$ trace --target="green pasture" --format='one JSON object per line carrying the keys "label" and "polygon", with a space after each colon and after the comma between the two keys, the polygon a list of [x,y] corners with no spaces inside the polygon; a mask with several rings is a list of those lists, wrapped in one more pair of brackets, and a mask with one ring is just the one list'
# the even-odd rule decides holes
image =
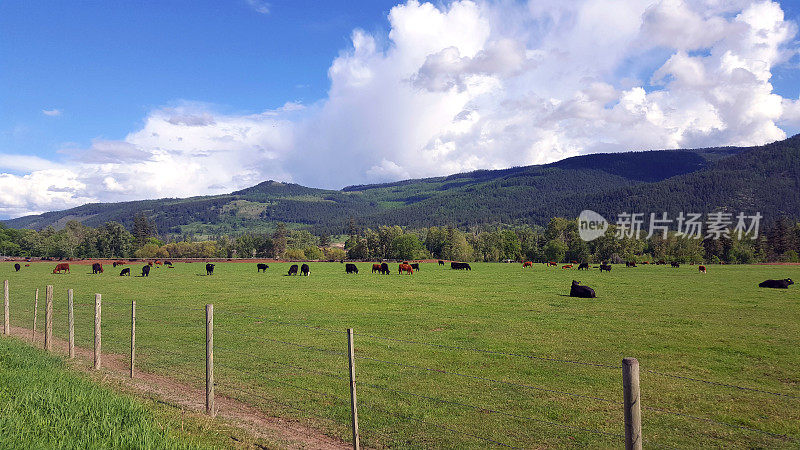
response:
{"label": "green pasture", "polygon": [[0,339],[0,449],[74,448],[159,448],[166,449],[213,448],[225,442],[203,437],[199,439],[177,430],[169,420],[140,401],[96,385],[80,374],[68,370],[61,358],[45,354],[41,351],[31,351],[30,347],[18,340]]}
{"label": "green pasture", "polygon": [[[9,263],[0,264],[0,279],[10,279],[12,325],[32,327],[34,290],[39,287],[39,330],[43,325],[44,285],[54,285],[54,334],[67,336],[66,290],[75,289],[76,345],[91,347],[94,293],[103,295],[103,351],[127,355],[130,343],[130,301],[137,301],[137,342],[139,367],[199,386],[204,384],[205,351],[204,304],[214,303],[216,393],[252,403],[270,414],[299,420],[335,436],[350,439],[346,328],[354,328],[361,435],[366,446],[402,448],[482,448],[495,446],[619,448],[623,443],[621,359],[629,355],[640,360],[645,447],[798,448],[800,437],[800,286],[785,290],[758,289],[757,284],[767,278],[800,278],[800,266],[708,266],[708,274],[699,274],[696,266],[626,268],[617,264],[610,273],[552,268],[539,264],[524,270],[520,264],[474,263],[472,271],[455,271],[430,263],[412,275],[397,275],[397,264],[391,264],[392,275],[371,274],[371,263],[358,263],[359,275],[347,275],[341,263],[311,263],[311,277],[285,276],[289,263],[275,263],[263,274],[251,263],[218,263],[213,276],[206,276],[203,263],[176,263],[174,268],[153,268],[149,277],[120,277],[108,264],[103,275],[91,275],[90,266],[74,266],[71,275],[52,275],[53,263],[35,263],[16,274]],[[567,297],[572,279],[595,288],[598,299],[578,299]],[[738,386],[746,389],[668,376],[664,374]],[[141,264],[129,266],[135,276],[141,273]]]}

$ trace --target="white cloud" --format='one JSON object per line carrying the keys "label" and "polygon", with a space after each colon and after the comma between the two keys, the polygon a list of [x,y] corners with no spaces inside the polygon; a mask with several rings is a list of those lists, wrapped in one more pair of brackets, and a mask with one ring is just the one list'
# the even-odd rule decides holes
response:
{"label": "white cloud", "polygon": [[[793,41],[798,26],[786,20],[778,3],[760,0],[576,0],[530,0],[527,4],[501,1],[457,1],[441,6],[409,0],[390,11],[388,40],[361,30],[352,31],[352,45],[332,61],[328,73],[331,82],[327,97],[310,106],[289,102],[281,108],[250,115],[219,114],[210,105],[188,104],[150,111],[142,127],[118,141],[96,140],[86,149],[64,149],[68,160],[55,168],[39,164],[26,176],[4,175],[0,182],[15,184],[16,194],[0,193],[0,215],[73,206],[89,200],[116,200],[229,192],[270,178],[324,187],[446,174],[467,170],[542,163],[594,151],[761,144],[786,137],[780,126],[800,126],[800,101],[775,95],[770,80],[774,68],[789,61],[796,51]],[[62,184],[46,183],[44,173],[61,176]],[[18,170],[23,163],[7,159],[6,166]]]}
{"label": "white cloud", "polygon": [[42,110],[42,113],[47,116],[60,116],[62,113],[62,111],[58,109],[46,109]]}
{"label": "white cloud", "polygon": [[0,154],[0,171],[4,170],[9,171],[24,172],[45,170],[58,167],[58,164],[43,158],[29,155],[7,154]]}
{"label": "white cloud", "polygon": [[269,14],[271,6],[269,3],[263,0],[246,0],[248,5],[254,10],[259,13],[264,14]]}

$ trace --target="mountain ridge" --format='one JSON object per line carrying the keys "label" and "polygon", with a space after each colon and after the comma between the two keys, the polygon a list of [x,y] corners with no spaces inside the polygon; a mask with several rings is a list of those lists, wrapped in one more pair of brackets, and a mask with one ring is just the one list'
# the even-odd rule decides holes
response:
{"label": "mountain ridge", "polygon": [[321,189],[268,180],[251,187],[220,195],[140,200],[116,203],[92,203],[69,209],[7,220],[6,225],[13,228],[61,227],[69,220],[78,220],[92,227],[113,220],[129,226],[135,214],[143,213],[153,220],[162,234],[204,236],[268,231],[279,221],[331,234],[343,233],[352,218],[361,226],[396,225],[410,226],[449,225],[464,227],[495,223],[524,223],[544,225],[554,216],[574,217],[584,208],[612,216],[626,210],[648,213],[694,208],[693,213],[723,208],[747,210],[763,206],[765,215],[800,216],[800,137],[795,137],[762,146],[604,153],[576,156],[552,163],[495,170],[481,170],[449,175],[376,184],[348,186],[340,190]]}

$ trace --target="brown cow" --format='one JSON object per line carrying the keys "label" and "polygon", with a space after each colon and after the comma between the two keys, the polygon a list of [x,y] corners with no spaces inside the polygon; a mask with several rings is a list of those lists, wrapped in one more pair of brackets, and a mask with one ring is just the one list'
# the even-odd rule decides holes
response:
{"label": "brown cow", "polygon": [[532,268],[532,263],[531,261],[527,261],[523,263],[523,268],[530,267]]}
{"label": "brown cow", "polygon": [[572,263],[567,265],[563,265],[562,268],[563,269],[572,269],[573,267]]}
{"label": "brown cow", "polygon": [[707,273],[706,271],[706,267],[703,265],[701,265],[698,267],[699,273]]}
{"label": "brown cow", "polygon": [[558,265],[558,263],[557,262],[553,262],[551,261],[547,263],[548,266],[557,267]]}
{"label": "brown cow", "polygon": [[400,264],[399,267],[399,274],[401,274],[404,272],[408,273],[409,274],[413,274],[413,269],[411,265],[407,264]]}
{"label": "brown cow", "polygon": [[372,273],[381,272],[381,264],[380,264],[377,263],[372,265]]}
{"label": "brown cow", "polygon": [[68,263],[59,263],[53,271],[53,274],[65,272],[70,274],[70,267]]}

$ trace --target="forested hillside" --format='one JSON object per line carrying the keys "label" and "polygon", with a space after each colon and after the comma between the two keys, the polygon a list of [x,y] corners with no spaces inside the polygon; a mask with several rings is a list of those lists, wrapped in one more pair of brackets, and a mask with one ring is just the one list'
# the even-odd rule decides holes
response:
{"label": "forested hillside", "polygon": [[49,226],[62,227],[71,219],[95,227],[114,220],[130,229],[134,215],[142,214],[155,224],[161,236],[197,238],[273,231],[279,221],[293,228],[309,228],[313,233],[338,234],[346,233],[352,219],[361,227],[398,225],[410,227],[447,226],[466,228],[502,223],[507,224],[545,225],[554,217],[575,217],[582,209],[591,209],[612,218],[621,212],[705,212],[718,209],[752,212],[759,211],[769,220],[782,216],[800,217],[800,138],[793,138],[760,147],[651,151],[578,156],[550,164],[497,170],[483,170],[448,176],[370,185],[352,186],[336,191],[270,181],[225,195],[86,205],[71,209],[5,221],[7,227],[42,229]]}

